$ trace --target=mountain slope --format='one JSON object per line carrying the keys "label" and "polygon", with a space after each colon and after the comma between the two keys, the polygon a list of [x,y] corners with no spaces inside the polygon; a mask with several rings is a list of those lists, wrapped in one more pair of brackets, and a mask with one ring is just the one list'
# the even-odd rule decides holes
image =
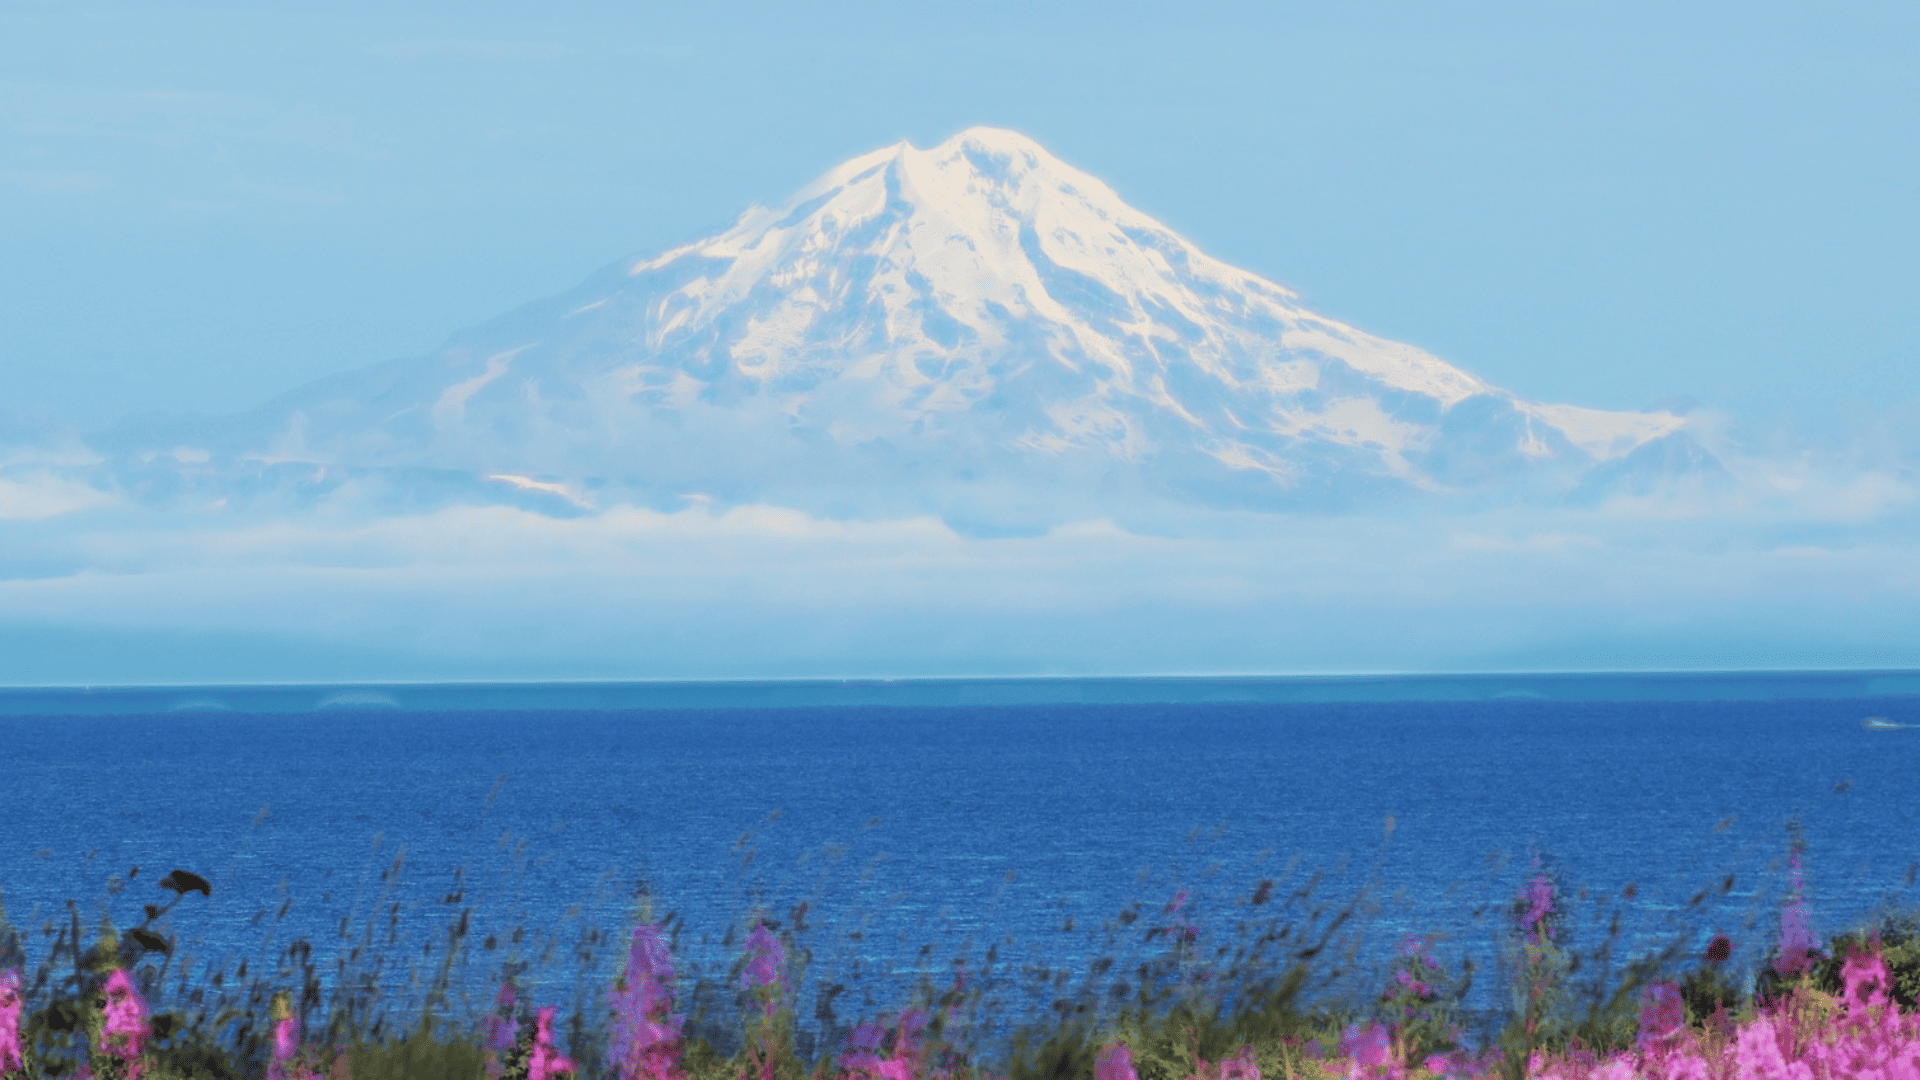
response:
{"label": "mountain slope", "polygon": [[1309,313],[1287,289],[1216,261],[1025,137],[978,127],[925,151],[904,143],[845,162],[777,207],[752,207],[727,231],[648,258],[622,262],[571,291],[456,336],[435,355],[377,366],[307,386],[213,429],[124,428],[105,441],[151,456],[179,440],[212,471],[300,465],[283,476],[344,476],[396,470],[485,478],[501,494],[668,501],[696,492],[731,501],[768,501],[852,515],[920,510],[960,515],[1029,505],[1045,515],[1139,497],[1262,508],[1332,508],[1402,496],[1490,498],[1565,493],[1655,439],[1686,439],[1682,417],[1528,403],[1424,352]]}

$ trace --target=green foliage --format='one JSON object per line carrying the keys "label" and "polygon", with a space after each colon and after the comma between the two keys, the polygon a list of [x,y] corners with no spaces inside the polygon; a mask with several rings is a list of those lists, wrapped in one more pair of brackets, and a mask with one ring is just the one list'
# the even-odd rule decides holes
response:
{"label": "green foliage", "polygon": [[1826,994],[1839,995],[1844,988],[1842,973],[1846,956],[1870,949],[1877,937],[1880,954],[1892,978],[1892,996],[1902,1009],[1912,1011],[1920,999],[1920,911],[1883,916],[1879,925],[1870,932],[1850,932],[1833,940],[1827,957],[1816,962],[1812,971],[1812,986]]}
{"label": "green foliage", "polygon": [[[1313,884],[1265,910],[1276,917],[1262,929],[1251,917],[1277,895],[1266,881],[1242,906],[1241,952],[1204,963],[1199,950],[1216,944],[1192,924],[1136,928],[1137,905],[1108,925],[1109,946],[1128,933],[1136,943],[1092,964],[1084,989],[1056,999],[1053,1019],[1015,1031],[1003,1073],[985,1074],[968,1049],[974,1035],[995,1030],[993,1017],[977,1014],[996,973],[976,970],[941,993],[926,982],[915,1000],[930,1022],[916,1042],[925,1065],[955,1080],[1092,1080],[1100,1053],[1118,1041],[1127,1044],[1139,1080],[1186,1080],[1211,1074],[1246,1049],[1269,1080],[1327,1075],[1308,1045],[1333,1058],[1350,1026],[1385,1020],[1395,1056],[1413,1067],[1464,1045],[1458,1022],[1474,971],[1469,959],[1455,979],[1423,947],[1403,944],[1382,991],[1356,1002],[1309,998],[1310,965],[1358,974],[1353,958],[1329,950],[1335,931],[1360,908],[1358,901],[1321,923],[1326,904],[1309,899]],[[488,1053],[451,1018],[450,979],[468,927],[464,911],[428,974],[428,997],[407,1035],[382,1041],[379,994],[341,979],[328,1005],[304,940],[246,982],[245,963],[232,983],[197,988],[180,1011],[152,1013],[143,1080],[260,1080],[268,1070],[273,1019],[297,1015],[309,1041],[291,1072],[342,1080],[488,1080]],[[1519,1075],[1534,1050],[1557,1058],[1576,1048],[1608,1056],[1635,1045],[1642,991],[1674,968],[1674,951],[1643,957],[1619,971],[1607,963],[1619,923],[1591,957],[1574,954],[1561,891],[1549,871],[1539,871],[1508,915],[1504,959],[1515,993],[1510,1019],[1497,1037],[1509,1075]],[[22,1031],[29,1063],[20,1080],[70,1080],[86,1065],[96,1080],[114,1080],[118,1061],[98,1052],[104,978],[117,967],[136,973],[143,994],[156,994],[167,963],[174,943],[151,924],[166,909],[148,905],[148,922],[121,932],[104,918],[87,945],[74,904],[46,960],[28,981]],[[687,1080],[837,1080],[831,1042],[811,1067],[796,1048],[795,998],[809,956],[799,915],[782,935],[783,978],[736,993],[746,960],[724,978],[679,988],[687,1022],[680,1067]],[[1831,1003],[1840,990],[1844,957],[1877,939],[1899,1005],[1911,1011],[1920,997],[1920,916],[1918,911],[1833,940],[1794,1000]],[[573,1011],[556,1034],[582,1080],[603,1080],[608,1037],[586,1005],[604,991],[590,954],[583,952]],[[1677,978],[1689,1024],[1751,1015],[1752,1005],[1722,962],[1694,966]],[[500,1080],[524,1080],[530,1043],[525,1038],[494,1062]],[[209,891],[203,879],[177,871],[160,884],[177,895]],[[818,1017],[833,1026],[830,996]],[[1571,982],[1588,960],[1586,984]],[[781,926],[756,911],[753,922]]]}
{"label": "green foliage", "polygon": [[486,1076],[486,1054],[477,1040],[457,1035],[439,1035],[424,1025],[401,1039],[348,1046],[346,1056],[346,1069],[352,1080],[483,1080]]}
{"label": "green foliage", "polygon": [[1677,983],[1686,1006],[1688,1023],[1696,1025],[1705,1022],[1723,1008],[1728,1015],[1739,1013],[1749,1005],[1746,995],[1721,964],[1704,964],[1687,972]]}
{"label": "green foliage", "polygon": [[149,1051],[153,1080],[256,1080],[239,1068],[229,1053],[204,1032],[183,1033],[164,1044],[152,1047]]}
{"label": "green foliage", "polygon": [[[1635,1049],[1639,1034],[1639,1019],[1645,991],[1663,978],[1662,973],[1670,970],[1678,955],[1678,945],[1633,960],[1617,978],[1606,973],[1589,987],[1586,1009],[1564,1024],[1543,1045],[1550,1053],[1560,1053],[1576,1048],[1605,1056]],[[1699,988],[1696,994],[1708,994],[1708,984],[1699,981],[1703,977],[1718,977],[1711,969],[1703,975],[1688,975]],[[1676,983],[1691,1012],[1693,999],[1688,997],[1688,982],[1681,980]],[[1705,1015],[1712,1016],[1713,1004],[1709,999]],[[1727,998],[1728,1002],[1737,1005],[1738,993]]]}
{"label": "green foliage", "polygon": [[682,1069],[690,1080],[733,1080],[739,1075],[739,1067],[731,1060],[723,1055],[705,1039],[688,1039],[683,1048],[681,1061]]}
{"label": "green foliage", "polygon": [[1038,1038],[1028,1029],[1015,1034],[1012,1054],[1009,1059],[1008,1080],[1083,1080],[1092,1076],[1100,1046],[1095,1042],[1091,1027],[1083,1023],[1069,1024]]}
{"label": "green foliage", "polygon": [[1411,1062],[1424,1061],[1429,1055],[1447,1053],[1460,1047],[1460,1032],[1454,1019],[1472,982],[1472,960],[1465,960],[1460,978],[1445,972],[1431,950],[1431,941],[1409,936],[1398,948],[1392,975],[1373,1013],[1395,1033],[1400,1052]]}
{"label": "green foliage", "polygon": [[1284,977],[1264,989],[1242,995],[1239,1006],[1227,1015],[1216,998],[1188,993],[1165,1011],[1141,1009],[1122,1014],[1108,1029],[1098,1030],[1085,1020],[1073,1020],[1039,1034],[1027,1029],[1017,1034],[1007,1073],[1008,1080],[1086,1080],[1094,1075],[1098,1054],[1117,1041],[1128,1046],[1139,1080],[1185,1080],[1250,1046],[1263,1076],[1284,1076],[1303,1067],[1302,1045],[1317,1038],[1324,1046],[1337,1046],[1345,1022],[1339,1012],[1326,1008],[1305,1011],[1300,997],[1307,973],[1304,964],[1296,964]]}
{"label": "green foliage", "polygon": [[806,1069],[794,1050],[794,1015],[791,1009],[779,1008],[770,1016],[758,1010],[749,1010],[747,1022],[747,1042],[740,1056],[741,1062],[737,1075],[742,1080],[799,1080],[806,1075]]}
{"label": "green foliage", "polygon": [[1505,1056],[1505,1072],[1514,1080],[1522,1080],[1527,1061],[1537,1051],[1549,1051],[1569,1045],[1575,1028],[1568,1015],[1571,1000],[1566,983],[1574,965],[1574,956],[1556,940],[1565,925],[1563,899],[1556,880],[1540,869],[1536,859],[1536,872],[1527,892],[1512,904],[1513,923],[1518,932],[1510,931],[1504,946],[1503,960],[1511,977],[1513,1013],[1499,1037],[1499,1046]]}

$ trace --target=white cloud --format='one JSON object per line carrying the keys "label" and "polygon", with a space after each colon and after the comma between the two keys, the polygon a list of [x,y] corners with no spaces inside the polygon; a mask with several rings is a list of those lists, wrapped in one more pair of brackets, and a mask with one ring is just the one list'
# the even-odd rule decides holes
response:
{"label": "white cloud", "polygon": [[[246,680],[256,678],[564,678],[1490,670],[1510,668],[1813,666],[1920,666],[1920,507],[1904,460],[1748,454],[1717,447],[1732,475],[1726,484],[1679,486],[1594,507],[1365,515],[1261,514],[1139,504],[1110,519],[1090,509],[1039,534],[986,538],[910,510],[881,520],[843,520],[784,506],[732,505],[691,493],[676,511],[622,504],[610,491],[514,471],[477,484],[500,498],[567,499],[575,517],[491,504],[405,514],[378,478],[352,478],[306,508],[251,509],[245,496],[222,508],[181,469],[172,511],[104,490],[100,463],[62,451],[8,452],[0,481],[0,681]],[[177,641],[223,641],[155,668]],[[1071,515],[1063,496],[1034,520]],[[158,463],[200,458],[189,444]],[[473,497],[455,484],[436,497]]]}
{"label": "white cloud", "polygon": [[[1600,512],[1509,512],[1440,518],[1197,515],[1148,536],[1101,519],[1064,525],[1040,536],[988,540],[960,535],[934,518],[841,522],[765,505],[722,511],[698,503],[674,514],[626,506],[564,520],[497,506],[368,519],[327,512],[268,521],[106,522],[100,514],[17,524],[0,556],[0,634],[38,628],[143,640],[229,635],[273,645],[285,670],[427,678],[684,677],[1477,670],[1523,667],[1903,666],[1919,661],[1920,548],[1907,531],[1793,537],[1733,521],[1622,520]],[[176,673],[184,682],[248,679],[254,661],[200,656]],[[112,681],[125,655],[60,660],[91,681]],[[348,653],[392,659],[366,669],[327,659]],[[26,659],[0,657],[0,678],[19,679]]]}
{"label": "white cloud", "polygon": [[115,501],[112,496],[81,483],[55,476],[29,473],[10,477],[0,477],[0,520],[33,521],[109,505]]}

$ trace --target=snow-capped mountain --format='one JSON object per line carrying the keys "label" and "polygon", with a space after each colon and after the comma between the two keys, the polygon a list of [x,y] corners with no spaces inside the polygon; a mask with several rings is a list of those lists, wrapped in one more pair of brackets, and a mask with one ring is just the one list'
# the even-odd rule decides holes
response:
{"label": "snow-capped mountain", "polygon": [[[126,425],[97,442],[154,468],[213,475],[252,470],[258,488],[320,494],[349,477],[379,476],[388,487],[433,484],[562,506],[607,499],[764,501],[850,515],[904,511],[1050,513],[1135,497],[1257,508],[1339,507],[1396,496],[1539,496],[1590,488],[1595,471],[1661,439],[1689,443],[1682,416],[1530,403],[1421,351],[1310,313],[1288,289],[1219,262],[1020,134],[975,127],[925,151],[903,143],[843,163],[777,207],[752,207],[720,234],[608,268],[574,290],[455,336],[437,353],[328,378],[214,426]],[[1694,462],[1692,451],[1650,457]]]}

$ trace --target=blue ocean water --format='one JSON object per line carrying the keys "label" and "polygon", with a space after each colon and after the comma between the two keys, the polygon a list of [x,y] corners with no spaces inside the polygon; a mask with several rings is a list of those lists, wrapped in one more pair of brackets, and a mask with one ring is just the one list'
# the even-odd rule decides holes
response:
{"label": "blue ocean water", "polygon": [[[195,979],[251,956],[256,974],[302,938],[329,982],[356,944],[362,951],[348,968],[384,987],[393,1016],[416,1017],[422,982],[440,969],[449,925],[466,911],[471,929],[456,972],[464,1016],[484,1010],[506,965],[518,965],[537,1002],[570,1009],[581,987],[611,984],[636,919],[672,917],[683,975],[728,979],[749,914],[761,912],[812,954],[799,1014],[808,1026],[844,1025],[903,1004],[918,981],[991,987],[1003,1020],[1035,1016],[1079,986],[1094,959],[1120,954],[1119,972],[1170,947],[1145,935],[1180,890],[1190,896],[1179,917],[1196,925],[1195,965],[1314,879],[1295,920],[1365,897],[1337,937],[1358,965],[1322,953],[1329,992],[1377,992],[1395,943],[1408,933],[1440,935],[1436,951],[1450,972],[1475,965],[1469,1005],[1491,1011],[1505,1000],[1496,960],[1514,896],[1539,867],[1554,875],[1567,895],[1566,944],[1589,950],[1620,914],[1623,960],[1677,940],[1696,953],[1715,932],[1733,937],[1736,967],[1757,967],[1776,931],[1790,844],[1799,836],[1813,929],[1824,938],[1920,901],[1914,880],[1920,853],[1920,730],[1888,725],[1920,724],[1920,674],[1897,672],[1277,679],[1139,679],[478,686],[77,688],[0,690],[0,767],[6,806],[0,838],[0,897],[33,965],[76,909],[89,934],[104,913],[121,929],[137,924],[167,870],[190,869],[214,883],[211,897],[189,896],[165,918]],[[840,983],[831,1022],[818,1018],[818,988]],[[1276,899],[1258,910],[1246,903],[1263,879]]]}

